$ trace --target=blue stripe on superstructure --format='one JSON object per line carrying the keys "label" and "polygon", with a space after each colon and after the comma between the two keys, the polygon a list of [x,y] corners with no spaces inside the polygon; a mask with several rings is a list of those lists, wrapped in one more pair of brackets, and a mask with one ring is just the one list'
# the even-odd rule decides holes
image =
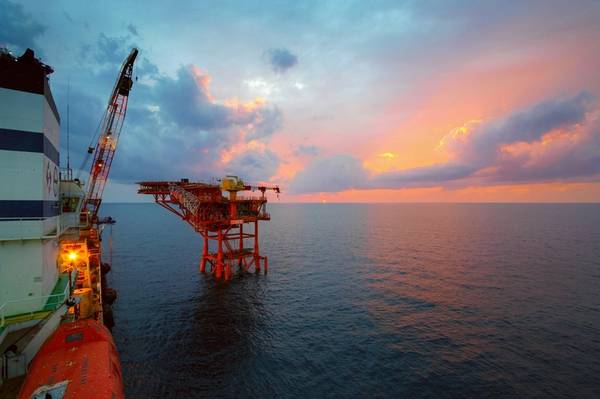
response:
{"label": "blue stripe on superstructure", "polygon": [[40,133],[25,131],[0,128],[0,150],[18,151],[44,153],[51,161],[58,165],[59,161],[59,152],[44,134]]}
{"label": "blue stripe on superstructure", "polygon": [[43,218],[57,216],[59,213],[59,201],[31,200],[0,200],[0,218]]}

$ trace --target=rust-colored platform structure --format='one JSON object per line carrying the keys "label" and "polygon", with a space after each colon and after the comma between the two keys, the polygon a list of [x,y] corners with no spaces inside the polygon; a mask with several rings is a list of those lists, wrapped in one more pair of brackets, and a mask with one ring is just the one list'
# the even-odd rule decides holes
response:
{"label": "rust-colored platform structure", "polygon": [[[152,195],[156,203],[178,216],[191,225],[204,239],[203,251],[200,263],[200,271],[205,272],[208,266],[217,279],[229,279],[232,275],[233,267],[237,265],[240,270],[249,271],[253,266],[256,273],[261,271],[261,262],[266,274],[268,267],[268,257],[260,255],[259,240],[259,221],[269,221],[271,216],[266,211],[267,198],[264,193],[269,190],[279,193],[278,186],[247,186],[237,176],[228,176],[221,180],[221,184],[211,184],[199,182],[189,182],[186,178],[179,181],[140,181],[138,193]],[[238,191],[260,191],[260,196],[237,196]],[[216,252],[209,251],[209,241],[216,242]],[[244,230],[244,224],[250,224],[250,231]],[[252,247],[244,246],[251,241]],[[227,197],[222,194],[228,193]]]}

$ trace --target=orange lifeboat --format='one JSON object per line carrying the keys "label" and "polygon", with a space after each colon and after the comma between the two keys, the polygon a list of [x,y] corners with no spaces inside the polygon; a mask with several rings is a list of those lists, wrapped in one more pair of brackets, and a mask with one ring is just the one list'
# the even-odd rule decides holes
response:
{"label": "orange lifeboat", "polygon": [[88,319],[64,324],[57,329],[44,344],[31,363],[28,374],[19,394],[19,399],[29,399],[46,398],[59,399],[82,398],[124,398],[120,365],[118,354],[110,333],[107,328],[97,321]]}

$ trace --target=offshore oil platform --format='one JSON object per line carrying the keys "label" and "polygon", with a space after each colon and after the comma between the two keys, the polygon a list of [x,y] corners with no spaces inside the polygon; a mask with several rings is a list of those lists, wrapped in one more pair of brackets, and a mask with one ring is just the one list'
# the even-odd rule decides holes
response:
{"label": "offshore oil platform", "polygon": [[[211,184],[199,182],[190,182],[187,178],[180,181],[151,181],[139,182],[138,193],[152,195],[156,203],[178,216],[192,226],[203,238],[203,251],[200,263],[200,271],[204,273],[208,269],[218,279],[230,279],[235,265],[242,271],[249,271],[253,266],[256,273],[261,271],[261,262],[266,274],[268,270],[268,257],[260,255],[259,238],[259,221],[270,221],[270,215],[266,210],[267,199],[265,194],[269,189],[279,195],[280,191],[279,186],[259,185],[246,185],[238,176],[227,176],[220,180],[220,184]],[[260,192],[259,196],[242,196],[237,194],[244,191]],[[216,251],[209,252],[209,244],[213,240],[216,244]],[[250,231],[244,230],[244,224],[254,225]],[[244,246],[249,240],[253,243],[251,247]],[[227,192],[229,196],[224,196],[222,192]]]}

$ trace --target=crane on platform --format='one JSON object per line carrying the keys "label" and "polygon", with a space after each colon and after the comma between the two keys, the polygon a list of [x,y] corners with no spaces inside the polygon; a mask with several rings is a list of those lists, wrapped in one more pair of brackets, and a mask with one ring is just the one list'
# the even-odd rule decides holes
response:
{"label": "crane on platform", "polygon": [[257,190],[261,192],[262,197],[264,197],[266,191],[271,190],[275,192],[278,196],[280,192],[279,186],[275,185],[271,185],[261,184],[256,185],[246,184],[242,179],[237,176],[233,175],[228,175],[223,178],[218,180],[220,183],[221,189],[228,192],[230,200],[235,201],[238,191],[251,191],[253,192]]}
{"label": "crane on platform", "polygon": [[100,133],[95,148],[90,146],[87,154],[94,154],[91,166],[89,180],[87,185],[85,198],[82,208],[82,214],[90,225],[98,222],[98,213],[102,199],[103,192],[106,184],[127,110],[128,97],[133,84],[132,76],[134,62],[139,52],[134,47],[123,63],[118,77],[109,98],[107,107],[100,125]]}

